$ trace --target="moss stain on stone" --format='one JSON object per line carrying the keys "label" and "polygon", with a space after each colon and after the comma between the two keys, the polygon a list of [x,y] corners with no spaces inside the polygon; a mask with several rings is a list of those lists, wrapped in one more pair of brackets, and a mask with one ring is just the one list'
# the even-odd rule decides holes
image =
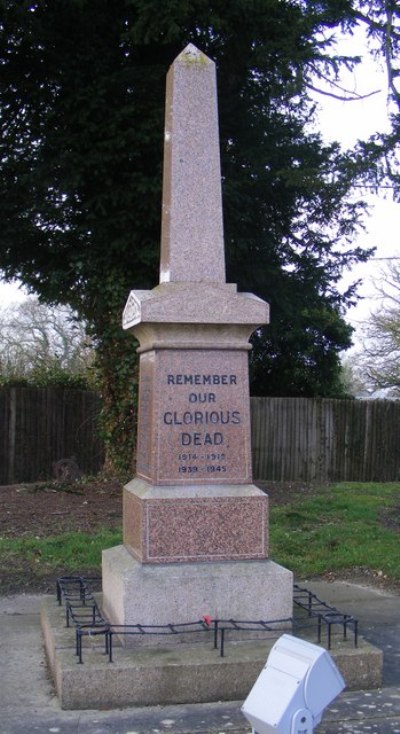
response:
{"label": "moss stain on stone", "polygon": [[189,65],[196,64],[203,65],[207,65],[211,63],[210,59],[202,52],[193,45],[189,44],[179,56],[179,61],[183,62]]}

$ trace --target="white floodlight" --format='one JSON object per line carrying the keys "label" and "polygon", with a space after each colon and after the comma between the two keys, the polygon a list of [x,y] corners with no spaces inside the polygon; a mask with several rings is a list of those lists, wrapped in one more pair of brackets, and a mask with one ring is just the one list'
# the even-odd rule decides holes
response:
{"label": "white floodlight", "polygon": [[320,723],[324,709],[345,688],[345,682],[328,652],[323,648],[285,633],[278,640],[272,648],[264,667],[241,708],[242,712],[252,726],[253,733],[262,734],[311,734],[314,727]]}

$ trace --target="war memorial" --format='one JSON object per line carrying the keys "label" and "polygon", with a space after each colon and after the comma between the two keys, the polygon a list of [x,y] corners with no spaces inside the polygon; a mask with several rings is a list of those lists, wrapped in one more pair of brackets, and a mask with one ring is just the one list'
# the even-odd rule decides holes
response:
{"label": "war memorial", "polygon": [[[235,284],[226,283],[215,63],[191,44],[174,60],[167,77],[161,247],[159,284],[151,291],[132,290],[123,313],[123,327],[137,339],[140,364],[136,476],[123,488],[123,545],[103,551],[101,617],[115,630],[142,628],[142,634],[115,634],[115,644],[119,646],[113,663],[103,648],[102,625],[85,639],[84,664],[78,666],[70,628],[65,628],[60,608],[47,602],[42,615],[47,654],[61,705],[65,708],[91,708],[242,699],[246,695],[262,667],[272,643],[256,632],[237,635],[223,657],[214,649],[207,625],[219,620],[290,620],[293,613],[293,573],[268,558],[268,496],[252,483],[249,383],[248,374],[249,339],[254,330],[269,321],[268,304],[251,294],[238,292]],[[378,685],[383,660],[380,651],[363,642],[357,648],[344,642],[336,653],[349,684]],[[199,624],[199,634],[184,634],[185,625]],[[172,634],[143,634],[168,628]]]}
{"label": "war memorial", "polygon": [[123,325],[138,338],[140,358],[137,475],[124,489],[124,545],[103,554],[103,582],[104,608],[108,618],[126,624],[138,619],[161,623],[193,620],[206,613],[219,618],[269,618],[290,616],[292,605],[292,573],[268,560],[268,497],[251,483],[250,408],[248,378],[249,337],[256,327],[268,321],[268,305],[254,296],[237,292],[236,286],[225,282],[225,266],[215,64],[191,45],[178,56],[168,73],[167,84],[160,272],[160,284],[152,291],[131,291],[124,313]]}

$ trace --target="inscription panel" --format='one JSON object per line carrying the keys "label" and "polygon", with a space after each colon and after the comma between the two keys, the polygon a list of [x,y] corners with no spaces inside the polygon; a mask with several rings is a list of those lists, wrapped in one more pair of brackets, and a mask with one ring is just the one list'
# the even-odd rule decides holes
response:
{"label": "inscription panel", "polygon": [[213,352],[194,350],[189,352],[169,351],[159,352],[157,360],[157,402],[158,424],[157,447],[157,470],[153,480],[160,484],[242,483],[251,482],[250,420],[249,413],[248,352]]}

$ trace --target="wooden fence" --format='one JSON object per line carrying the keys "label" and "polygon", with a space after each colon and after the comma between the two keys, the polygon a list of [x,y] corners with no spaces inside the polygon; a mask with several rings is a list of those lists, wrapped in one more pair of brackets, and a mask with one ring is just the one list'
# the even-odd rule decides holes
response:
{"label": "wooden fence", "polygon": [[100,401],[97,393],[81,390],[74,390],[62,388],[46,388],[9,387],[0,389],[0,485],[24,482],[32,482],[52,478],[54,474],[54,463],[64,459],[74,458],[80,470],[86,474],[93,474],[99,471],[103,462],[103,446],[97,435],[96,424],[100,408]]}
{"label": "wooden fence", "polygon": [[[255,479],[277,481],[327,482],[332,481],[400,481],[400,401],[378,400],[346,400],[295,398],[251,398],[253,473]],[[54,475],[54,462],[73,457],[84,474],[94,474],[101,469],[103,461],[103,446],[97,432],[97,419],[100,408],[100,399],[95,392],[57,388],[0,388],[0,485],[51,479]]]}
{"label": "wooden fence", "polygon": [[254,478],[278,481],[328,482],[333,481],[400,481],[400,401],[384,400],[349,400],[292,398],[251,398],[253,469]]}

